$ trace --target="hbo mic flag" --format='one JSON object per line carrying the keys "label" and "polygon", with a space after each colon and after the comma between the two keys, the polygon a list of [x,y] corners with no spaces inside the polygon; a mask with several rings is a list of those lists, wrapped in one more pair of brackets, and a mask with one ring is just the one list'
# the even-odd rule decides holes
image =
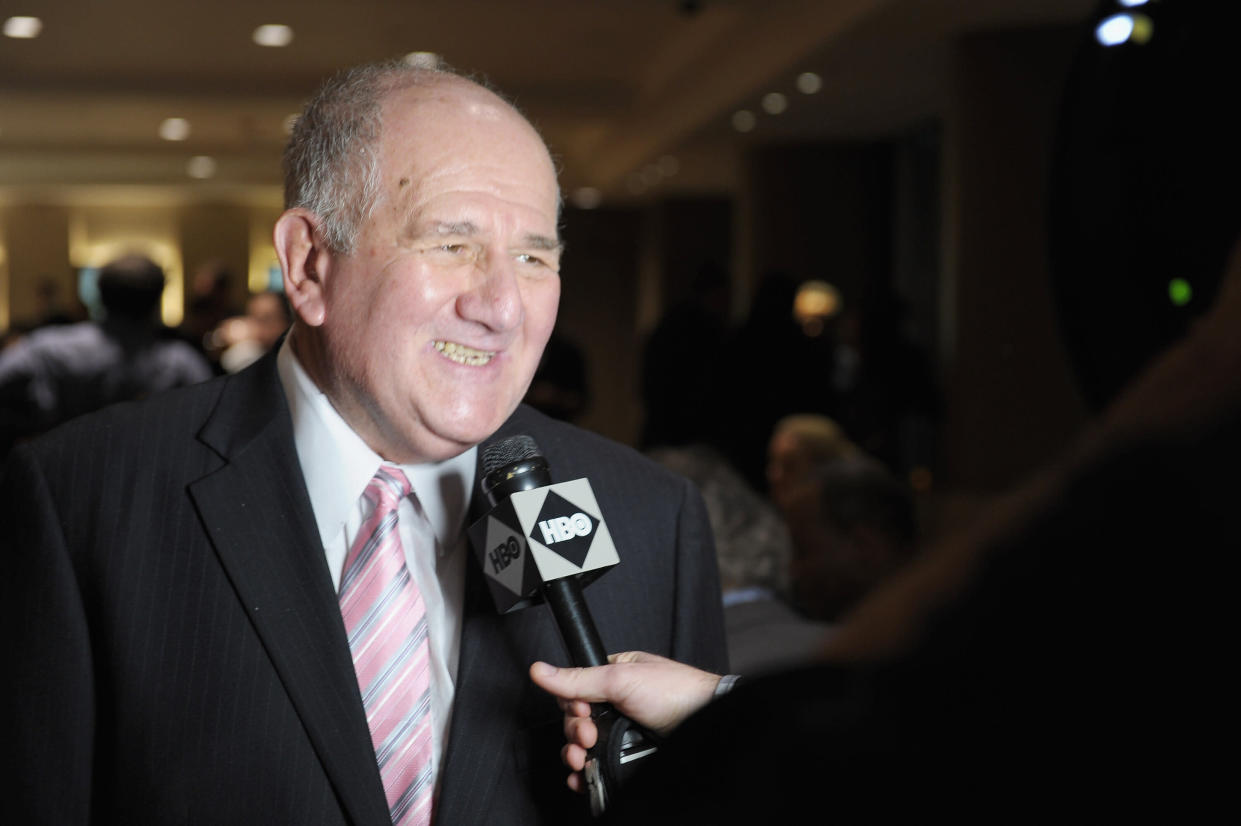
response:
{"label": "hbo mic flag", "polygon": [[469,528],[472,547],[484,572],[497,609],[502,613],[526,607],[536,600],[544,583],[566,577],[575,577],[585,586],[619,561],[616,549],[588,480],[579,479],[513,493]]}

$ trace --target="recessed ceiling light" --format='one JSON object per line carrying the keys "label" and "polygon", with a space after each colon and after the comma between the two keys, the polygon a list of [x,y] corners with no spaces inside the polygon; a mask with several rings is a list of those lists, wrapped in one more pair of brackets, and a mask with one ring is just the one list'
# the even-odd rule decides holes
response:
{"label": "recessed ceiling light", "polygon": [[1115,46],[1131,41],[1138,44],[1143,44],[1149,41],[1153,31],[1153,25],[1149,17],[1139,14],[1116,14],[1105,19],[1096,27],[1095,36],[1099,43],[1105,46]]}
{"label": "recessed ceiling light", "polygon": [[26,39],[35,38],[40,34],[42,27],[42,20],[36,17],[24,16],[13,16],[6,20],[3,27],[3,34],[11,38]]}
{"label": "recessed ceiling light", "polygon": [[814,94],[821,90],[822,82],[818,74],[811,72],[804,72],[797,77],[796,82],[797,89],[804,94]]}
{"label": "recessed ceiling light", "polygon": [[787,100],[786,96],[778,92],[771,92],[764,96],[761,103],[764,110],[768,113],[774,115],[780,114],[786,110],[787,106]]}
{"label": "recessed ceiling light", "polygon": [[214,158],[207,156],[194,156],[187,163],[186,171],[189,176],[198,179],[206,179],[214,176],[217,169],[217,163]]}
{"label": "recessed ceiling light", "polygon": [[255,29],[252,36],[254,42],[259,45],[267,47],[285,47],[293,40],[293,31],[289,26],[281,24],[264,24]]}
{"label": "recessed ceiling light", "polygon": [[182,141],[188,138],[190,131],[190,123],[184,118],[175,117],[166,119],[159,125],[158,134],[162,139],[170,141]]}
{"label": "recessed ceiling light", "polygon": [[752,131],[756,124],[756,118],[754,114],[748,110],[739,110],[732,115],[732,125],[738,131],[743,133]]}

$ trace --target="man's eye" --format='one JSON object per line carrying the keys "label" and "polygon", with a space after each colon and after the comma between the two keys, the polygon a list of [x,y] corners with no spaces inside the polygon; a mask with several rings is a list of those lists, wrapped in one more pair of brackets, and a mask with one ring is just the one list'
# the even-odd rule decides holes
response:
{"label": "man's eye", "polygon": [[538,266],[545,266],[546,262],[540,257],[529,254],[517,254],[516,259],[519,263],[532,264]]}
{"label": "man's eye", "polygon": [[439,250],[452,254],[459,254],[465,252],[466,248],[465,244],[451,243],[443,244],[439,246]]}

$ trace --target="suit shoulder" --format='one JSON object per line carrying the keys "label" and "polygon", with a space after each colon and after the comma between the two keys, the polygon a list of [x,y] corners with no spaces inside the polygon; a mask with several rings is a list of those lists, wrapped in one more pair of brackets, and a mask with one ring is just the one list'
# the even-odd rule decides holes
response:
{"label": "suit shoulder", "polygon": [[75,418],[31,440],[29,445],[37,453],[54,453],[83,450],[107,453],[130,449],[154,439],[192,438],[217,403],[228,377],[220,377],[192,385],[161,392],[140,400],[119,402]]}
{"label": "suit shoulder", "polygon": [[533,437],[551,466],[554,478],[564,480],[585,476],[593,480],[597,477],[629,477],[639,484],[654,486],[652,492],[667,494],[687,483],[685,479],[632,447],[572,424],[554,419],[523,405],[498,436],[525,433]]}

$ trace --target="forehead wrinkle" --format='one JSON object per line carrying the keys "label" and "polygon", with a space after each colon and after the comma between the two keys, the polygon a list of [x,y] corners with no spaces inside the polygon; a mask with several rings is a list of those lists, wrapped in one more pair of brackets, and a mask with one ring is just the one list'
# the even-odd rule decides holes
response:
{"label": "forehead wrinkle", "polygon": [[[523,137],[521,149],[532,149],[546,168],[546,180],[538,181],[537,191],[531,191],[530,180],[514,179],[508,156],[498,156],[490,150],[477,157],[461,158],[460,145],[446,146],[434,139],[428,143],[421,131],[421,123],[410,124],[407,129],[385,129],[381,163],[385,180],[382,199],[389,204],[394,218],[404,227],[402,235],[457,233],[477,238],[486,232],[486,224],[466,218],[437,220],[433,214],[440,210],[433,206],[443,194],[493,196],[509,203],[528,206],[535,200],[551,199],[547,208],[540,211],[549,211],[550,233],[532,228],[520,240],[534,250],[563,249],[555,223],[559,214],[560,195],[553,166],[544,143],[526,120],[501,100],[477,99],[478,90],[468,86],[464,96],[449,94],[451,87],[428,94],[426,89],[414,90],[402,101],[395,95],[385,108],[385,126],[391,128],[401,111],[420,110],[421,120],[434,116],[429,110],[444,107],[478,126],[484,121],[512,124]],[[481,140],[481,132],[491,133],[489,129],[468,128],[464,140]],[[467,182],[463,191],[455,185],[460,178]]]}

